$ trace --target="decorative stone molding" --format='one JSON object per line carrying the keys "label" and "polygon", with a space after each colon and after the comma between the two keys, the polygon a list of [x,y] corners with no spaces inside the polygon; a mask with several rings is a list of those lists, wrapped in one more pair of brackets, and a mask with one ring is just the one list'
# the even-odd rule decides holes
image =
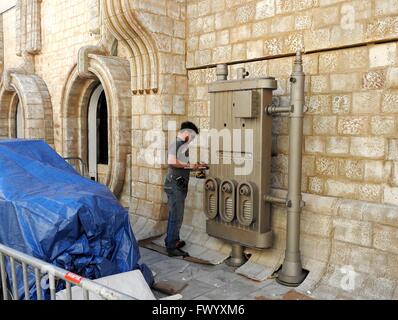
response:
{"label": "decorative stone molding", "polygon": [[102,0],[101,5],[103,9],[104,21],[117,40],[124,44],[128,50],[130,55],[131,73],[131,87],[133,94],[157,93],[158,89],[159,65],[156,46],[151,36],[142,25],[136,15],[133,5],[134,1],[122,0]]}
{"label": "decorative stone molding", "polygon": [[1,13],[0,15],[0,75],[3,71],[4,63],[4,45],[3,28],[3,17]]}
{"label": "decorative stone molding", "polygon": [[129,62],[125,59],[91,53],[96,51],[95,47],[86,47],[81,50],[80,57],[86,57],[84,61],[86,70],[83,74],[88,77],[82,77],[78,65],[73,66],[63,90],[62,103],[63,133],[63,140],[62,152],[64,156],[78,156],[87,160],[87,117],[88,103],[91,95],[96,86],[101,82],[107,98],[109,121],[109,160],[108,171],[104,182],[115,195],[119,195],[124,185],[127,162],[127,156],[130,151],[131,139],[130,135],[131,119],[130,69]]}
{"label": "decorative stone molding", "polygon": [[[112,56],[116,55],[114,51],[115,45],[117,41],[108,28],[103,24],[100,29],[101,38],[98,44],[94,46],[85,46],[79,49],[78,56],[78,72],[80,77],[85,78],[91,78],[95,76],[88,71],[89,65],[89,55],[94,54],[108,56]],[[99,0],[95,0],[98,2],[99,6]]]}
{"label": "decorative stone molding", "polygon": [[24,52],[34,55],[39,53],[42,47],[41,38],[41,4],[42,0],[18,0],[16,7],[16,30],[16,50],[18,56],[23,56]]}
{"label": "decorative stone molding", "polygon": [[91,34],[100,34],[101,32],[101,23],[100,4],[100,0],[87,0],[89,8],[90,17],[90,21],[89,23],[90,27],[89,30]]}
{"label": "decorative stone molding", "polygon": [[[25,137],[29,139],[43,139],[51,145],[54,145],[53,113],[51,99],[47,86],[42,78],[34,74],[35,70],[34,63],[34,55],[38,53],[41,49],[41,29],[40,10],[41,0],[18,0],[16,6],[15,12],[17,21],[16,26],[16,38],[17,55],[22,56],[24,61],[21,65],[15,68],[10,68],[5,70],[2,76],[0,88],[0,135],[5,138],[15,138],[15,119],[18,100],[23,109],[25,125]],[[0,41],[2,44],[2,34],[1,32]]]}
{"label": "decorative stone molding", "polygon": [[7,73],[8,79],[7,86],[3,81],[0,87],[0,136],[3,138],[15,138],[15,124],[16,108],[19,101],[23,109],[25,124],[25,137],[29,139],[43,139],[52,146],[54,144],[53,123],[53,114],[51,100],[47,86],[41,78],[35,75],[24,74],[20,73]]}

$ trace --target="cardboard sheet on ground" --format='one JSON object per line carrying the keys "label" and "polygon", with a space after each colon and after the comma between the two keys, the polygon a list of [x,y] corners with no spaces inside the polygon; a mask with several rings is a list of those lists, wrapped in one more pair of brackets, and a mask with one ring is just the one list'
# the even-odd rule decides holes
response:
{"label": "cardboard sheet on ground", "polygon": [[257,281],[262,282],[266,280],[272,275],[274,271],[270,268],[268,268],[263,265],[253,262],[249,259],[245,264],[238,268],[235,272],[250,279]]}
{"label": "cardboard sheet on ground", "polygon": [[[214,265],[218,265],[222,263],[229,258],[229,254],[225,254],[225,253],[209,249],[202,244],[198,243],[194,243],[190,242],[189,237],[183,250],[189,253],[190,257],[191,257],[206,261],[210,264]],[[164,242],[166,235],[159,238],[152,241],[155,244],[161,247],[165,248],[165,244]]]}
{"label": "cardboard sheet on ground", "polygon": [[[147,282],[152,285],[153,279],[152,274],[148,267],[139,263],[140,257],[139,248],[131,229],[127,211],[122,207],[109,189],[105,186],[82,177],[49,146],[44,141],[14,140],[1,140],[0,145],[0,243],[19,251],[90,279],[96,279],[137,269],[142,271]],[[18,289],[20,299],[24,299],[22,269],[19,265],[17,269]],[[29,280],[31,299],[35,299],[36,295],[34,274],[30,273]],[[10,264],[7,263],[8,278],[11,278]],[[50,293],[46,290],[42,293],[47,299]],[[65,288],[60,286],[57,291]]]}

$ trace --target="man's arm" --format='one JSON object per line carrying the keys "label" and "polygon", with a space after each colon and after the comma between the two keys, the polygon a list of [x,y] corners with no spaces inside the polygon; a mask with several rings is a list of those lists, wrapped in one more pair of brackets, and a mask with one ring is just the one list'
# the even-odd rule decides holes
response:
{"label": "man's arm", "polygon": [[200,165],[196,164],[192,164],[180,162],[175,155],[171,154],[169,154],[168,157],[168,165],[173,168],[179,169],[183,169],[195,171],[200,169]]}

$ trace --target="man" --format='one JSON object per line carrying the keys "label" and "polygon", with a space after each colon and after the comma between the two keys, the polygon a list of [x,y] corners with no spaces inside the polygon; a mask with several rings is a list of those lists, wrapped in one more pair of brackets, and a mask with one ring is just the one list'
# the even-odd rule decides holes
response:
{"label": "man", "polygon": [[164,188],[168,198],[169,214],[167,232],[165,243],[167,250],[169,256],[180,256],[185,257],[189,254],[180,248],[185,247],[185,242],[180,240],[180,231],[183,220],[186,196],[187,196],[189,180],[191,171],[205,170],[208,166],[201,164],[189,164],[189,145],[195,138],[199,134],[199,130],[196,125],[191,122],[183,122],[175,140],[170,144],[168,154],[168,173],[166,179]]}

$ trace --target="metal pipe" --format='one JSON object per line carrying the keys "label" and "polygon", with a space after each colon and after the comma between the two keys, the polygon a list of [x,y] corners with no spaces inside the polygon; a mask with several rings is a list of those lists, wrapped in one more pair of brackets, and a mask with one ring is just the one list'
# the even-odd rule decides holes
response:
{"label": "metal pipe", "polygon": [[291,98],[292,112],[290,113],[289,130],[289,161],[288,184],[288,196],[286,249],[285,254],[285,259],[281,270],[278,275],[277,281],[282,284],[289,286],[297,286],[303,282],[306,276],[306,272],[302,268],[300,252],[300,218],[303,204],[301,191],[302,163],[303,128],[304,108],[304,97],[305,75],[303,71],[303,64],[301,52],[297,52],[294,66],[294,70],[290,80],[291,82]]}
{"label": "metal pipe", "polygon": [[52,301],[56,300],[56,290],[55,277],[53,273],[51,272],[48,273],[49,279],[50,296]]}
{"label": "metal pipe", "polygon": [[22,263],[23,274],[24,292],[25,296],[24,299],[26,300],[30,300],[29,285],[28,276],[28,272],[26,263]]}
{"label": "metal pipe", "polygon": [[15,259],[12,257],[10,257],[11,272],[12,284],[12,288],[13,300],[17,300],[19,299],[18,292],[17,283],[16,268]]}
{"label": "metal pipe", "polygon": [[244,254],[244,249],[242,245],[235,243],[233,244],[232,245],[231,256],[229,260],[227,262],[228,265],[234,267],[239,267],[243,265],[247,260]]}
{"label": "metal pipe", "polygon": [[249,76],[249,72],[247,72],[245,68],[238,68],[237,71],[237,78],[238,80],[242,80]]}
{"label": "metal pipe", "polygon": [[72,295],[71,284],[68,282],[66,282],[66,288],[67,300],[72,300]]}
{"label": "metal pipe", "polygon": [[226,81],[228,77],[228,65],[226,64],[219,64],[218,66],[217,64],[216,71],[217,81]]}
{"label": "metal pipe", "polygon": [[0,252],[0,266],[1,282],[3,294],[3,298],[4,300],[8,300],[8,295],[7,282],[6,275],[5,262],[3,253]]}
{"label": "metal pipe", "polygon": [[40,270],[37,268],[35,268],[35,280],[36,288],[37,300],[42,300],[42,292],[41,283]]}
{"label": "metal pipe", "polygon": [[266,112],[270,115],[277,115],[281,113],[291,113],[293,111],[291,106],[285,107],[277,106],[273,104],[269,106],[268,105]]}
{"label": "metal pipe", "polygon": [[287,200],[285,199],[280,198],[271,196],[270,197],[269,195],[264,197],[264,201],[272,204],[278,204],[285,205],[286,207],[287,203]]}

